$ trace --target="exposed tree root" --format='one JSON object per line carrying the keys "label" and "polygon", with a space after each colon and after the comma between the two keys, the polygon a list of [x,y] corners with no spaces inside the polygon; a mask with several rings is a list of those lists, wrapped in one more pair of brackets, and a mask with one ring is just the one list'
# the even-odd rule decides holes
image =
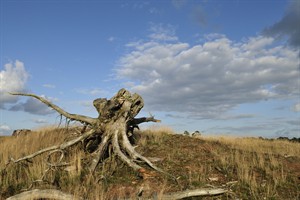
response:
{"label": "exposed tree root", "polygon": [[150,160],[136,152],[129,140],[128,136],[132,130],[140,124],[146,122],[161,122],[152,116],[150,117],[134,118],[140,111],[144,105],[142,97],[137,94],[133,94],[122,88],[116,95],[109,100],[102,98],[96,99],[93,103],[99,114],[99,118],[93,118],[81,115],[71,114],[65,111],[61,108],[55,105],[46,99],[34,94],[14,93],[10,93],[13,95],[29,96],[37,99],[56,111],[61,115],[68,119],[80,122],[84,124],[84,132],[87,128],[89,130],[74,139],[59,145],[48,147],[16,160],[11,157],[10,162],[17,163],[23,161],[28,161],[39,155],[49,152],[48,158],[55,152],[61,152],[61,157],[58,162],[51,164],[57,166],[67,164],[63,160],[65,150],[70,147],[80,142],[86,144],[84,147],[87,152],[92,153],[89,168],[90,172],[93,173],[96,169],[99,163],[101,163],[107,154],[109,145],[111,145],[114,152],[119,158],[122,161],[136,171],[139,171],[142,167],[139,163],[144,163],[154,170],[168,175],[170,175],[154,165]]}
{"label": "exposed tree root", "polygon": [[110,138],[111,137],[107,135],[103,137],[101,143],[98,148],[93,154],[94,154],[91,165],[89,168],[90,171],[93,172],[94,172],[96,168],[101,161],[101,159],[103,159],[106,149],[108,146],[108,142]]}

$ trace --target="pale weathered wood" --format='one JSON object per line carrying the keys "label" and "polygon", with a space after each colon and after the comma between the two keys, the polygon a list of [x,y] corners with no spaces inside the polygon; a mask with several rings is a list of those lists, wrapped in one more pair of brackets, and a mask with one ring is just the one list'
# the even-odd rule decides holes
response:
{"label": "pale weathered wood", "polygon": [[60,145],[56,145],[42,149],[32,154],[28,155],[24,157],[18,158],[20,159],[15,160],[12,158],[10,158],[10,161],[17,163],[22,161],[31,159],[41,154],[51,151],[61,149],[59,150],[63,150],[76,144],[79,142],[80,142],[89,136],[93,134],[94,134],[94,130],[90,130],[84,134],[70,141],[64,143]]}
{"label": "pale weathered wood", "polygon": [[93,153],[94,155],[91,161],[91,166],[90,164],[89,170],[92,172],[94,172],[96,168],[100,162],[103,157],[103,156],[108,145],[108,142],[111,136],[105,135],[101,142],[101,143],[96,151]]}
{"label": "pale weathered wood", "polygon": [[[135,170],[138,170],[142,168],[139,164],[141,161],[146,163],[151,168],[160,172],[164,172],[154,165],[150,160],[136,152],[128,138],[129,132],[140,123],[149,122],[161,122],[152,116],[147,118],[146,117],[140,118],[134,118],[144,106],[144,102],[141,96],[137,94],[132,94],[125,89],[120,89],[111,99],[101,98],[94,100],[93,104],[99,114],[98,118],[93,118],[81,115],[71,114],[58,107],[46,99],[34,94],[16,93],[10,93],[13,95],[29,96],[37,99],[51,108],[55,110],[60,114],[71,120],[78,121],[89,125],[90,131],[87,132],[70,141],[57,145],[45,148],[24,157],[15,160],[11,158],[11,160],[15,163],[30,159],[47,152],[51,152],[59,150],[64,150],[79,142],[86,144],[85,149],[92,154],[89,168],[91,172],[94,172],[99,163],[107,151],[107,146],[112,145],[112,148],[121,160],[126,163]],[[60,166],[60,164],[64,164],[60,158],[60,163],[55,163],[56,166]],[[93,149],[87,144],[93,144]]]}
{"label": "pale weathered wood", "polygon": [[80,200],[81,198],[75,196],[70,194],[65,193],[61,191],[52,189],[46,189],[42,190],[38,189],[34,189],[34,190],[27,191],[10,197],[5,200],[27,200],[42,199],[43,198],[47,199],[66,200]]}
{"label": "pale weathered wood", "polygon": [[18,93],[8,93],[12,95],[26,96],[33,97],[37,99],[48,106],[56,111],[60,114],[71,120],[73,120],[90,124],[91,125],[96,123],[98,121],[94,118],[93,118],[81,115],[73,114],[71,114],[65,111],[56,105],[52,103],[46,99],[42,97],[38,96],[34,94]]}
{"label": "pale weathered wood", "polygon": [[223,194],[227,192],[227,190],[219,188],[213,189],[205,189],[206,188],[202,189],[188,190],[172,193],[170,194],[166,194],[162,195],[161,199],[166,200],[177,200],[186,198],[191,197],[206,196],[210,196],[219,195]]}

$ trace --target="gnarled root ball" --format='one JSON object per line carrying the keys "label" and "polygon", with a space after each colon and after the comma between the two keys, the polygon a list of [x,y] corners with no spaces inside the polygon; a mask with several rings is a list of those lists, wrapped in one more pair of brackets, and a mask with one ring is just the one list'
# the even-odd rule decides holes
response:
{"label": "gnarled root ball", "polygon": [[[16,93],[9,93],[13,95],[27,96],[35,98],[53,109],[61,115],[72,121],[76,121],[82,123],[85,127],[79,136],[71,140],[64,143],[46,148],[16,160],[11,157],[10,162],[16,163],[24,161],[28,161],[39,155],[48,152],[50,156],[52,152],[63,151],[80,142],[84,143],[85,153],[91,154],[90,159],[91,157],[89,168],[90,172],[93,173],[101,162],[109,156],[108,149],[111,149],[118,157],[118,158],[136,171],[142,173],[146,171],[140,166],[140,163],[144,163],[154,170],[162,173],[167,174],[157,167],[148,159],[137,152],[133,147],[129,139],[134,128],[138,128],[138,125],[145,122],[160,122],[160,120],[155,119],[153,116],[149,117],[135,118],[140,111],[144,107],[144,102],[141,96],[136,93],[132,94],[125,89],[120,89],[117,94],[110,99],[102,98],[94,100],[93,104],[99,114],[98,118],[93,118],[86,116],[68,113],[63,109],[44,98],[34,94]],[[59,162],[63,162],[61,158]],[[56,163],[58,167],[60,163]]]}

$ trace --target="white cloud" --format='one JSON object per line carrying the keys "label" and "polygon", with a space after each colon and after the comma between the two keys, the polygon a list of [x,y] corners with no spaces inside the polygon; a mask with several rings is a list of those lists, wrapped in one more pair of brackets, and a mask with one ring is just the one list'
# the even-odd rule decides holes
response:
{"label": "white cloud", "polygon": [[12,129],[7,125],[0,125],[0,130],[7,131]]}
{"label": "white cloud", "polygon": [[6,135],[10,133],[11,132],[11,128],[7,125],[4,124],[0,125],[0,135]]}
{"label": "white cloud", "polygon": [[293,106],[293,111],[296,112],[300,112],[300,103],[298,103]]}
{"label": "white cloud", "polygon": [[128,47],[133,48],[131,52],[120,58],[117,70],[117,76],[136,84],[130,88],[143,96],[146,102],[151,108],[151,110],[185,112],[194,118],[217,118],[223,113],[240,104],[258,102],[264,100],[280,98],[295,98],[299,95],[299,87],[296,82],[299,77],[298,60],[298,52],[286,46],[275,46],[272,38],[267,38],[260,36],[251,38],[241,42],[235,42],[222,35],[205,36],[210,39],[205,41],[201,44],[197,44],[193,46],[189,44],[180,42],[161,42],[153,40],[144,42],[132,43]]}
{"label": "white cloud", "polygon": [[258,50],[262,50],[267,46],[272,44],[274,40],[274,39],[270,37],[265,37],[259,36],[257,37],[252,37],[247,40],[242,46],[243,49],[247,51],[247,50],[253,52],[253,53]]}
{"label": "white cloud", "polygon": [[15,63],[8,63],[4,65],[4,69],[0,71],[0,89],[1,95],[0,108],[4,108],[4,105],[8,103],[14,103],[19,99],[15,96],[9,95],[8,92],[21,92],[25,90],[25,86],[29,75],[25,69],[24,64],[23,62],[16,60]]}

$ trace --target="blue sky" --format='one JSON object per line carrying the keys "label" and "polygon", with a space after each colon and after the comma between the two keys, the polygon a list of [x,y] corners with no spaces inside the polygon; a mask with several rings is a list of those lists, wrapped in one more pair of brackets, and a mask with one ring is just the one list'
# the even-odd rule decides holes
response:
{"label": "blue sky", "polygon": [[97,114],[92,106],[92,100],[101,97],[111,98],[119,89],[124,87],[143,96],[146,105],[141,113],[144,117],[151,114],[162,120],[162,125],[170,126],[178,132],[199,130],[205,134],[229,134],[241,136],[252,136],[275,137],[281,136],[300,137],[300,66],[299,62],[300,30],[300,1],[268,0],[259,1],[209,0],[120,1],[46,0],[41,1],[1,0],[0,23],[1,36],[0,55],[1,62],[0,135],[10,134],[14,129],[38,127],[60,123],[58,115],[40,103],[30,98],[9,96],[7,92],[21,91],[44,96],[70,113],[76,113],[96,117]]}

